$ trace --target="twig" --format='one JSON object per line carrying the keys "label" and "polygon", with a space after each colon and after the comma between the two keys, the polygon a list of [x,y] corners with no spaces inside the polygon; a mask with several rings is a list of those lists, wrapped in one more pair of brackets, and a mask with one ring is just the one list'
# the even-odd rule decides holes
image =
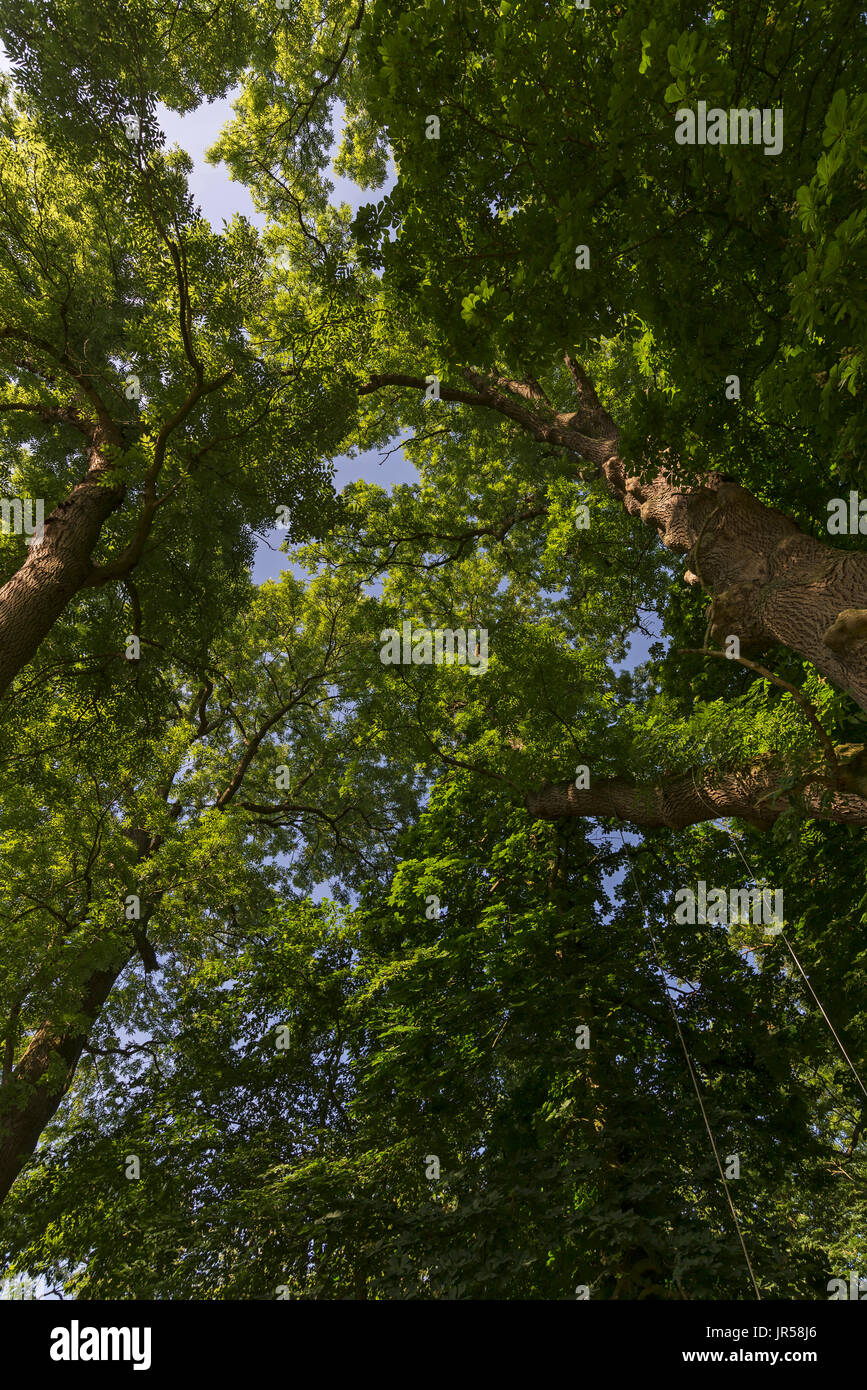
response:
{"label": "twig", "polygon": [[704,647],[699,649],[678,649],[678,655],[692,654],[714,657],[727,660],[734,660],[793,695],[807,718],[816,731],[825,753],[826,761],[836,771],[839,765],[833,743],[818,718],[815,709],[798,688],[771,672],[765,667],[742,656],[728,655],[727,653]]}

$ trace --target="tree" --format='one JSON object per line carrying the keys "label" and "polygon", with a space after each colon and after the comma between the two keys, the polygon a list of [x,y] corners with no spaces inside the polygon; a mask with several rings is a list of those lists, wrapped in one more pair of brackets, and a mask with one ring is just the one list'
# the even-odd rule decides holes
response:
{"label": "tree", "polygon": [[[355,912],[295,905],[229,931],[230,949],[189,934],[151,1000],[128,1000],[92,1043],[73,1105],[9,1200],[5,1238],[23,1269],[37,1269],[83,1298],[574,1298],[750,1298],[752,1289],[647,937],[645,907],[657,922],[666,973],[678,976],[679,1015],[721,1156],[729,1171],[752,1267],[764,1297],[815,1299],[859,1251],[863,1164],[843,1066],[781,944],[754,944],[763,964],[754,969],[725,925],[687,933],[665,918],[664,897],[680,873],[734,870],[735,855],[717,831],[673,852],[672,832],[658,833],[632,856],[640,897],[628,875],[617,911],[605,913],[603,878],[622,862],[620,847],[595,840],[587,826],[530,826],[521,810],[478,800],[465,774],[447,776],[408,837],[387,893],[372,881]],[[142,1041],[120,1049],[110,1037],[131,1003]],[[820,910],[824,889],[810,888],[802,858],[801,900]],[[140,1174],[128,1181],[123,1163],[140,1158]],[[839,943],[839,920],[822,937]]]}
{"label": "tree", "polygon": [[[191,932],[238,932],[238,917],[253,924],[279,892],[302,892],[331,872],[349,886],[361,870],[374,870],[393,821],[402,819],[415,798],[413,773],[395,776],[383,756],[390,743],[372,738],[378,696],[357,672],[356,648],[367,649],[366,606],[354,587],[325,582],[305,595],[287,573],[280,586],[267,586],[225,631],[200,684],[181,667],[162,666],[175,716],[131,729],[106,717],[85,724],[86,741],[81,741],[76,709],[54,710],[52,765],[5,792],[3,849],[8,871],[3,905],[4,1065],[0,1092],[0,1185],[5,1194],[70,1085],[94,1025],[125,971],[124,1001],[144,988],[164,949],[174,954]],[[38,709],[33,726],[21,719],[14,734],[25,743],[44,743],[43,712]],[[280,855],[299,856],[280,868],[269,862]],[[88,776],[80,776],[85,750]]]}
{"label": "tree", "polygon": [[[385,299],[399,323],[408,301],[421,322],[413,335],[382,334],[382,365],[359,386],[362,395],[396,389],[419,391],[437,374],[439,399],[498,413],[571,465],[572,477],[597,481],[672,551],[687,556],[686,579],[709,598],[707,637],[751,651],[783,647],[866,708],[864,560],[852,546],[823,539],[831,498],[857,481],[864,352],[857,286],[864,270],[861,185],[867,104],[850,90],[864,59],[864,28],[851,5],[786,6],[757,25],[762,5],[730,12],[653,4],[578,12],[573,4],[452,7],[367,6],[341,89],[350,120],[341,166],[363,180],[376,179],[385,144],[395,153],[395,188],[356,219],[362,258],[384,270]],[[280,190],[294,155],[276,146],[267,116],[291,98],[298,75],[285,54],[283,70],[250,74],[236,129],[218,147],[239,174],[245,162],[271,172],[269,207],[285,211]],[[703,100],[709,108],[777,111],[783,148],[678,144],[674,112]],[[800,789],[805,809],[863,823],[862,747],[835,750],[828,739]],[[720,773],[705,788],[723,813],[744,814],[784,780],[787,768],[744,769],[736,794]],[[610,806],[617,787],[579,802],[563,787],[539,791],[546,814],[593,813]],[[702,799],[676,793],[679,809],[661,812],[686,823],[702,814]],[[644,813],[620,789],[617,811],[641,825]],[[561,113],[562,138],[550,139],[550,111]],[[650,802],[671,801],[671,788],[655,788]],[[421,336],[426,370],[417,370]]]}
{"label": "tree", "polygon": [[[177,768],[171,740],[205,737],[215,721],[207,706],[221,679],[213,670],[214,644],[249,609],[254,534],[281,519],[289,538],[316,535],[336,516],[327,458],[345,427],[349,387],[340,366],[353,314],[328,285],[300,287],[291,267],[240,217],[217,234],[200,218],[187,192],[188,157],[166,151],[153,111],[160,95],[183,108],[224,89],[251,48],[234,49],[241,6],[227,7],[215,27],[197,17],[198,60],[159,8],[55,5],[37,26],[28,7],[7,6],[2,37],[27,86],[3,82],[0,153],[3,200],[0,272],[3,452],[4,522],[24,519],[24,502],[44,509],[44,536],[4,525],[0,563],[0,688],[5,691],[3,829],[9,854],[39,832],[50,840],[27,849],[7,878],[3,914],[11,935],[5,946],[4,1079],[0,1187],[5,1193],[70,1083],[93,1021],[135,953],[152,969],[156,962],[146,929],[161,891],[123,909],[122,879],[153,858],[182,807],[169,799]],[[220,791],[222,811],[241,786],[255,751]],[[70,50],[83,58],[75,91],[68,80]],[[100,858],[106,840],[114,841],[117,862]],[[143,821],[129,803],[141,795],[148,808]],[[213,725],[231,718],[231,692]],[[92,47],[95,31],[112,41]]]}
{"label": "tree", "polygon": [[[299,296],[290,271],[242,217],[217,234],[201,219],[187,191],[188,156],[167,151],[153,111],[159,96],[187,105],[192,99],[174,69],[175,53],[161,53],[163,19],[143,6],[89,8],[83,34],[79,6],[51,6],[54,24],[33,34],[33,14],[7,17],[4,39],[30,85],[22,91],[2,86],[3,233],[0,343],[4,384],[0,396],[5,462],[4,486],[15,497],[45,506],[44,537],[5,536],[0,614],[0,692],[40,652],[43,661],[53,652],[46,639],[73,600],[92,589],[122,594],[128,612],[116,644],[123,653],[128,638],[164,642],[196,603],[205,643],[204,612],[218,613],[252,554],[252,536],[281,519],[296,537],[314,533],[332,518],[326,468],[319,462],[340,438],[347,386],[339,369],[343,325],[329,294]],[[91,59],[76,93],[67,80],[65,43],[79,46],[101,17],[115,44]],[[206,44],[205,61],[227,65],[232,33],[200,23],[196,31]],[[281,308],[280,336],[275,340],[272,314],[275,289]],[[227,83],[232,68],[220,66],[218,87]]]}
{"label": "tree", "polygon": [[[24,88],[7,99],[9,325],[50,345],[9,372],[3,415],[19,490],[56,487],[59,566],[42,573],[14,540],[21,618],[2,738],[4,854],[11,867],[3,920],[2,1237],[9,1260],[85,1296],[328,1297],[629,1297],[815,1297],[863,1256],[863,836],[866,791],[862,533],[837,536],[826,521],[851,512],[863,435],[863,23],[845,4],[685,12],[669,3],[580,11],[570,4],[383,5],[377,1],[246,14],[228,4],[212,33],[194,6],[180,44],[164,14],[147,6],[122,8],[104,56],[75,35],[81,7],[55,3],[44,31],[21,5],[7,6],[3,36]],[[225,91],[245,71],[235,120],[214,146],[270,220],[262,239],[241,220],[215,235],[185,200],[183,157],[161,150],[153,106]],[[245,572],[250,532],[285,502],[287,475],[296,489],[293,560],[309,574],[252,593]],[[360,482],[326,506],[326,462],[341,450],[391,446],[399,436],[420,478],[391,492]],[[783,111],[755,145],[680,145],[676,109]],[[395,154],[395,187],[356,218],[328,204],[330,113],[339,100],[348,118],[339,167],[375,187]],[[703,884],[735,903],[780,894],[782,935],[734,905],[726,919],[683,921],[674,905]],[[48,256],[13,249],[34,197],[75,272],[67,305]],[[142,408],[108,410],[106,384],[142,363]],[[65,41],[81,57],[82,91],[72,100],[60,68]],[[618,673],[636,629],[652,637],[647,662]],[[198,486],[212,513],[191,518],[178,501]],[[126,662],[122,638],[140,635],[146,661]],[[432,634],[448,631],[456,659],[440,661]],[[44,196],[38,171],[50,158],[60,175]],[[212,556],[210,519],[226,539]],[[278,407],[289,379],[293,416]]]}

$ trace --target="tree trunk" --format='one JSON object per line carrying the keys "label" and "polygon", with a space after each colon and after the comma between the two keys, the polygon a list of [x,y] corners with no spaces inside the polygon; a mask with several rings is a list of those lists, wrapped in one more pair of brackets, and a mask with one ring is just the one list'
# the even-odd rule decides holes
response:
{"label": "tree trunk", "polygon": [[[37,1031],[0,1092],[4,1107],[0,1120],[0,1204],[4,1200],[25,1161],[33,1153],[43,1129],[55,1113],[71,1084],[83,1049],[89,1037],[90,1027],[99,1014],[120,974],[133,954],[126,952],[117,967],[94,971],[84,983],[76,1010],[78,1018],[84,1015],[89,1025],[60,1034],[51,1022],[44,1022]],[[62,1065],[62,1076],[48,1084],[43,1084],[50,1068],[56,1069],[59,1061]]]}
{"label": "tree trunk", "polygon": [[[687,583],[703,583],[711,599],[712,634],[720,641],[733,634],[745,645],[759,648],[777,643],[799,654],[867,711],[867,555],[839,550],[804,533],[792,519],[758,501],[744,487],[710,473],[699,486],[675,486],[663,467],[648,484],[628,475],[619,453],[619,431],[613,418],[601,404],[583,370],[566,355],[579,401],[578,411],[557,412],[533,383],[489,379],[467,368],[462,374],[474,389],[440,386],[440,398],[490,410],[509,419],[539,442],[564,449],[583,462],[579,476],[600,478],[629,514],[656,528],[664,547],[688,557]],[[358,393],[364,395],[391,386],[425,391],[426,379],[394,374],[371,376]]]}
{"label": "tree trunk", "polygon": [[93,568],[90,557],[106,518],[123,502],[124,490],[122,486],[105,486],[108,465],[98,447],[91,447],[87,475],[45,519],[43,541],[33,543],[23,564],[0,589],[0,696],[32,658],[72,597],[86,585]]}
{"label": "tree trunk", "polygon": [[827,678],[850,695],[860,707],[867,710],[867,635],[859,618],[859,607],[867,598],[867,555],[837,549],[804,533],[788,516],[759,502],[738,484],[711,477],[704,486],[688,489],[674,487],[663,472],[643,487],[637,478],[627,478],[621,460],[614,455],[601,468],[609,488],[631,515],[656,528],[665,547],[688,556],[687,582],[702,583],[712,594],[711,633],[722,645],[727,635],[737,635],[743,645],[760,649],[776,642],[811,662]]}

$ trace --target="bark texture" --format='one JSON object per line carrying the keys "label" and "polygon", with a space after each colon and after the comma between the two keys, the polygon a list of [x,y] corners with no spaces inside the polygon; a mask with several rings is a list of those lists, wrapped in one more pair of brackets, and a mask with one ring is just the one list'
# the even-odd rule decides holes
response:
{"label": "bark texture", "polygon": [[93,444],[88,452],[88,470],[85,477],[45,519],[43,541],[31,544],[26,560],[0,589],[0,695],[8,688],[15,676],[32,658],[68,603],[89,581],[93,569],[91,555],[105,521],[124,500],[123,486],[106,486],[107,464],[100,444]]}
{"label": "bark texture", "polygon": [[33,1152],[45,1126],[53,1116],[70,1086],[92,1025],[106,1001],[118,977],[131,957],[131,952],[123,955],[115,968],[95,970],[84,983],[77,1004],[78,1017],[86,1019],[86,1025],[62,1032],[50,1022],[43,1023],[33,1036],[26,1050],[0,1090],[0,1101],[7,1092],[12,1105],[0,1115],[0,1203],[4,1200],[26,1160]]}
{"label": "bark texture", "polygon": [[776,643],[795,651],[867,710],[867,626],[856,611],[867,595],[867,555],[839,550],[803,532],[791,518],[761,503],[740,485],[711,476],[705,485],[691,489],[675,488],[663,472],[644,486],[636,477],[627,477],[620,458],[612,457],[601,468],[609,488],[630,514],[655,527],[664,546],[687,557],[686,581],[703,584],[711,596],[711,633],[721,644],[728,635],[737,635],[743,645],[758,650]]}
{"label": "bark texture", "polygon": [[867,825],[867,752],[863,745],[837,745],[837,768],[830,768],[817,761],[797,777],[795,786],[784,791],[779,788],[793,773],[771,754],[734,769],[693,769],[655,784],[639,785],[617,776],[580,790],[571,782],[548,784],[528,796],[526,806],[534,817],[547,820],[578,816],[623,820],[642,828],[663,827],[678,829],[718,818],[737,817],[760,829],[769,829],[783,812],[793,806],[803,815],[850,824]]}
{"label": "bark texture", "polygon": [[[867,555],[840,550],[803,532],[793,519],[759,502],[747,489],[712,472],[698,486],[676,486],[663,466],[648,483],[629,475],[619,452],[619,429],[581,367],[566,355],[580,408],[569,412],[557,411],[536,383],[487,378],[468,368],[462,373],[472,389],[440,386],[440,398],[498,412],[541,443],[565,449],[582,462],[581,476],[599,478],[630,515],[655,528],[664,547],[687,558],[686,582],[703,585],[708,592],[712,634],[720,641],[735,634],[744,646],[759,650],[777,643],[799,654],[867,711]],[[393,386],[425,391],[426,379],[396,374],[372,376],[359,392],[365,394]]]}

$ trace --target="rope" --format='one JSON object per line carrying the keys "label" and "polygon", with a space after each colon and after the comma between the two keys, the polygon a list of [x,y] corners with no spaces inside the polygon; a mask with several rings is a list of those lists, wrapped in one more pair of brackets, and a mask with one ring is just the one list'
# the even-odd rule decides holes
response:
{"label": "rope", "polygon": [[[665,994],[687,1065],[709,1140],[717,1165],[757,1301],[761,1301],[761,1296],[732,1199],[728,1184],[711,1128],[696,1075],[669,990],[666,985]],[[656,938],[641,893],[631,858],[628,854],[622,830],[620,834],[624,851],[627,855],[633,880],[647,930],[650,937],[655,962],[664,982],[665,974],[661,961]]]}
{"label": "rope", "polygon": [[[863,1094],[867,1097],[867,1089],[846,1050],[793,949],[785,934],[781,933],[784,942],[796,966],[804,980],[838,1046],[841,1053],[853,1074]],[[755,873],[748,863],[737,841],[731,831],[727,831],[753,882],[757,881]]]}

